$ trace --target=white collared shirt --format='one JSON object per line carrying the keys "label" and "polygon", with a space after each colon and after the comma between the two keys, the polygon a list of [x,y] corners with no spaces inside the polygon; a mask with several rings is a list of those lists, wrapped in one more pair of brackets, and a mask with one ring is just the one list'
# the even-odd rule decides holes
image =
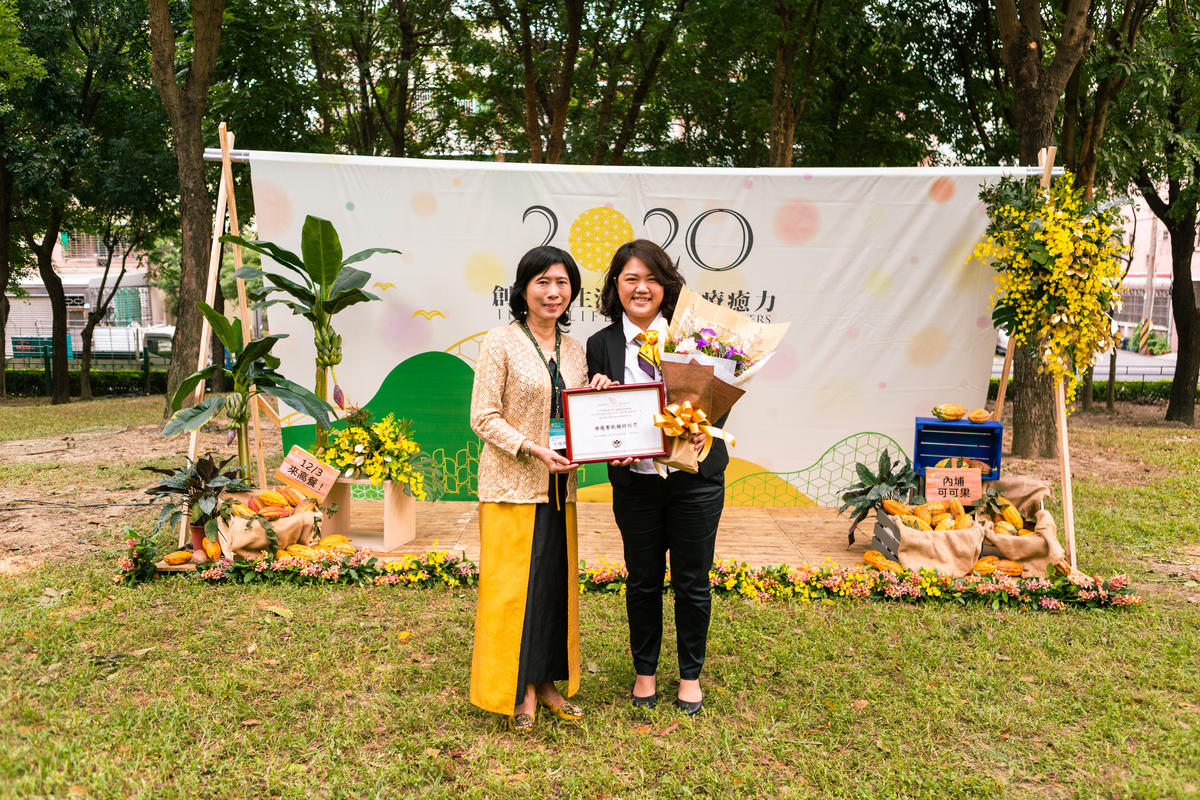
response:
{"label": "white collared shirt", "polygon": [[[625,385],[655,381],[661,381],[661,373],[656,366],[654,377],[648,376],[638,363],[638,352],[642,345],[635,338],[644,331],[630,320],[627,314],[622,312],[622,327],[626,343],[625,366],[621,381]],[[648,328],[658,332],[660,343],[666,340],[668,323],[660,312]],[[651,459],[643,459],[630,465],[629,470],[643,474],[658,474]],[[668,467],[668,472],[672,472],[676,469]]]}

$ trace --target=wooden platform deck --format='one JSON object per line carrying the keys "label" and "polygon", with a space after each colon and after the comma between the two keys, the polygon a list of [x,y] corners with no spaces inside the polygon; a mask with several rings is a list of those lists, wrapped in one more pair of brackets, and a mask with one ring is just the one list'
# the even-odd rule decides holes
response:
{"label": "wooden platform deck", "polygon": [[[716,558],[744,561],[754,566],[785,564],[793,566],[804,564],[820,565],[827,558],[844,565],[860,560],[871,538],[869,531],[860,529],[854,546],[847,548],[848,517],[836,517],[836,510],[829,508],[773,508],[725,507],[716,542]],[[433,550],[464,551],[467,558],[479,563],[478,506],[472,502],[417,503],[417,537],[395,552],[420,554]],[[622,543],[609,503],[578,503],[579,556],[591,565],[602,559],[623,561]],[[351,507],[351,537],[357,547],[369,547],[382,556],[382,501],[355,500]]]}

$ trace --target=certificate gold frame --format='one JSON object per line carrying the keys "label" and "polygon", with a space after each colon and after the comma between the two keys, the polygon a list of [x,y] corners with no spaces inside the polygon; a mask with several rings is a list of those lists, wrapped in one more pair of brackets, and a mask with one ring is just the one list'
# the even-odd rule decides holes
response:
{"label": "certificate gold frame", "polygon": [[634,458],[651,458],[665,456],[668,452],[667,436],[662,429],[655,426],[654,415],[662,412],[665,402],[665,392],[663,382],[611,386],[607,390],[569,389],[563,391],[567,456],[573,463],[591,463]]}

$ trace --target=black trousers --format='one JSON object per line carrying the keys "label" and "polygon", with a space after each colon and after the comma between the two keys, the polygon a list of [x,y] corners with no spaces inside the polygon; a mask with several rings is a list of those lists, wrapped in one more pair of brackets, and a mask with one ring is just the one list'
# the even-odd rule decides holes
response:
{"label": "black trousers", "polygon": [[630,487],[613,486],[613,511],[623,539],[626,566],[628,570],[626,597],[632,655],[637,675],[656,674],[662,639],[663,587],[667,555],[670,551],[671,582],[675,597],[675,615],[680,679],[698,680],[703,665],[711,610],[710,571],[713,559],[715,539],[723,507],[724,491],[723,473],[711,479],[677,470],[666,477],[633,473]]}

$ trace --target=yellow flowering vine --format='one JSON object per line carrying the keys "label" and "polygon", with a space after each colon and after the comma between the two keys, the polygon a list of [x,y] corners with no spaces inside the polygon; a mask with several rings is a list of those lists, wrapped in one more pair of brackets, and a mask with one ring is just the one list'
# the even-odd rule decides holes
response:
{"label": "yellow flowering vine", "polygon": [[1007,177],[979,192],[991,219],[983,241],[976,245],[973,256],[995,268],[993,323],[1008,332],[1011,346],[1028,347],[1055,381],[1065,381],[1067,401],[1073,400],[1083,372],[1093,363],[1097,355],[1113,347],[1111,314],[1120,308],[1118,289],[1124,269],[1119,257],[1125,252],[1118,201],[1097,202],[1083,198],[1083,190],[1073,188],[1073,176],[1068,172],[1043,191],[1036,180]]}
{"label": "yellow flowering vine", "polygon": [[342,475],[349,478],[367,478],[372,484],[379,485],[388,479],[401,486],[407,494],[421,500],[440,497],[443,492],[443,477],[440,470],[411,437],[411,421],[405,420],[397,421],[393,413],[378,422],[371,424],[369,411],[361,409],[347,417],[348,428],[331,431],[329,444],[317,454],[325,462],[338,468]]}

